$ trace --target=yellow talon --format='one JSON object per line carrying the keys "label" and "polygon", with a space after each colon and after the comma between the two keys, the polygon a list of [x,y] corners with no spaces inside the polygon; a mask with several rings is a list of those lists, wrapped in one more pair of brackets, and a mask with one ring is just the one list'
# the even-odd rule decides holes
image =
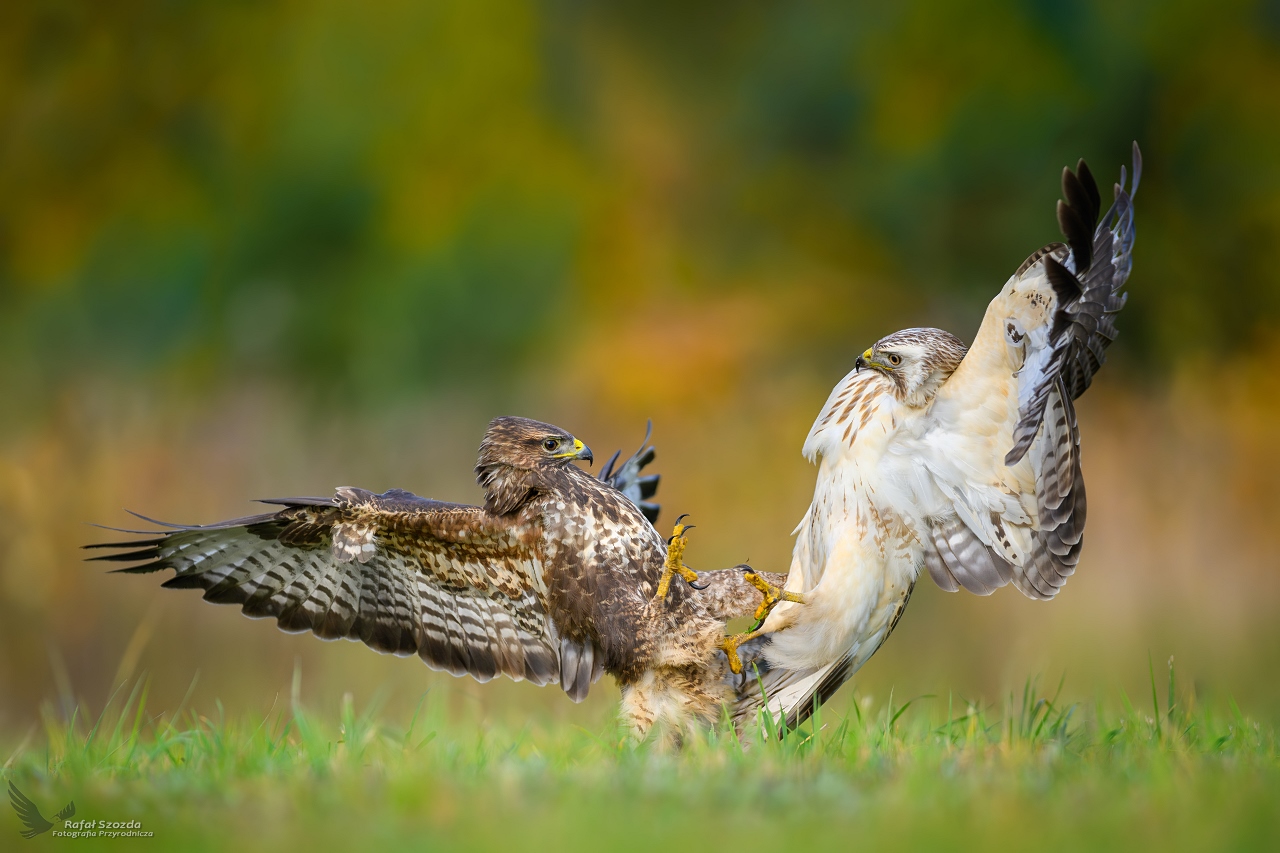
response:
{"label": "yellow talon", "polygon": [[728,636],[720,643],[720,648],[725,651],[730,668],[734,674],[741,674],[743,670],[743,665],[736,649],[743,643],[760,636],[764,632],[759,629],[744,633]]}
{"label": "yellow talon", "polygon": [[744,572],[744,579],[759,590],[763,596],[762,602],[757,608],[753,616],[756,622],[755,628],[759,628],[772,610],[780,603],[785,601],[803,604],[806,602],[802,594],[794,593],[778,587],[771,584],[751,568],[746,568]]}
{"label": "yellow talon", "polygon": [[664,563],[664,567],[655,597],[658,601],[665,600],[674,576],[678,575],[691,584],[697,583],[698,574],[683,564],[682,557],[686,545],[685,536],[688,530],[693,529],[692,525],[683,525],[683,519],[688,516],[682,515],[676,522],[672,536],[668,543],[668,550]]}
{"label": "yellow talon", "polygon": [[766,633],[762,628],[764,621],[775,607],[784,601],[802,604],[806,603],[804,595],[787,591],[770,583],[749,567],[744,567],[744,579],[762,593],[763,599],[753,615],[755,622],[750,631],[726,637],[719,647],[725,651],[730,668],[736,675],[743,671],[743,665],[737,651],[739,646]]}

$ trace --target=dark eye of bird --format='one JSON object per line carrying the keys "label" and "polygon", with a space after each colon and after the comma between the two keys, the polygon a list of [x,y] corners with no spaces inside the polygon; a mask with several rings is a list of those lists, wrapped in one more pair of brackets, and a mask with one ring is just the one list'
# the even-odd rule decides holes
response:
{"label": "dark eye of bird", "polygon": [[549,452],[554,452],[560,445],[560,440],[556,439],[547,439],[542,443],[545,450]]}
{"label": "dark eye of bird", "polygon": [[891,365],[897,367],[901,362],[901,356],[894,354],[888,354],[888,360]]}

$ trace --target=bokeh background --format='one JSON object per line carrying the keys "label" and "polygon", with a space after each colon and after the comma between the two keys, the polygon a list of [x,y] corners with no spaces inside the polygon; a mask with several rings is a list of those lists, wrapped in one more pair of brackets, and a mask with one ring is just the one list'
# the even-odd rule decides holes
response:
{"label": "bokeh background", "polygon": [[1055,238],[1060,169],[1083,155],[1107,187],[1138,139],[1146,156],[1131,295],[1111,361],[1080,404],[1091,512],[1081,569],[1052,604],[1030,602],[1008,588],[989,598],[943,594],[924,579],[893,639],[834,701],[933,694],[995,704],[1036,673],[1076,700],[1146,695],[1149,662],[1176,658],[1180,679],[1207,700],[1233,698],[1254,717],[1280,719],[1280,577],[1275,542],[1280,472],[1280,264],[1280,2],[776,2],[208,2],[29,0],[0,4],[0,726],[18,738],[46,708],[100,708],[120,681],[149,672],[151,711],[175,709],[199,672],[190,707],[258,715],[287,691],[297,670],[306,701],[331,709],[343,693],[408,709],[429,690],[462,718],[597,729],[614,714],[616,691],[604,683],[579,707],[552,689],[454,679],[350,643],[323,644],[159,588],[159,577],[109,576],[78,549],[103,535],[86,522],[131,526],[122,508],[195,523],[246,514],[250,498],[319,493],[347,484],[474,502],[474,450],[489,417],[517,413],[565,425],[604,455],[636,446],[653,418],[665,516],[694,513],[691,565],[784,567],[815,476],[798,449],[827,392],[871,341],[903,326],[937,324],[970,339],[987,302],[1028,252]]}

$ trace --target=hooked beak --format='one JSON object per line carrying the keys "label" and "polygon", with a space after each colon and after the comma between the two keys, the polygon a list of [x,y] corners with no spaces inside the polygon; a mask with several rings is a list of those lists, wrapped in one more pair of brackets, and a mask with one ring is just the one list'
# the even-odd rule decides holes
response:
{"label": "hooked beak", "polygon": [[577,460],[584,460],[590,464],[594,462],[593,455],[589,447],[579,440],[575,438],[571,447],[562,453],[556,454],[554,458],[560,459]]}
{"label": "hooked beak", "polygon": [[883,365],[874,360],[872,348],[868,348],[859,356],[855,359],[855,372],[859,372],[864,368],[878,368],[883,369]]}
{"label": "hooked beak", "polygon": [[574,439],[573,451],[568,458],[576,460],[581,460],[586,461],[589,465],[594,463],[594,459],[591,449],[578,439]]}

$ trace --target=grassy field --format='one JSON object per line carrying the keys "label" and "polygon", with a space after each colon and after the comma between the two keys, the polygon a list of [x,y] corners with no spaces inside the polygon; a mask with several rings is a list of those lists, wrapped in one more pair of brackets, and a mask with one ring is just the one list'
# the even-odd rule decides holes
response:
{"label": "grassy field", "polygon": [[[1280,845],[1280,754],[1275,730],[1251,720],[1234,707],[1200,707],[1162,675],[1142,704],[1122,696],[1090,707],[1059,705],[1032,681],[1001,708],[977,708],[949,696],[846,704],[848,714],[820,713],[817,723],[776,742],[757,729],[746,751],[730,735],[711,733],[674,755],[628,744],[618,732],[557,729],[496,730],[479,721],[450,720],[428,694],[408,720],[387,720],[378,706],[304,710],[294,698],[258,720],[182,710],[157,715],[147,707],[145,680],[123,689],[96,719],[47,711],[44,727],[9,745],[4,772],[50,816],[74,797],[79,818],[137,822],[152,838],[91,839],[96,847],[145,849],[238,850],[299,849],[302,842],[327,849],[466,849],[649,850],[658,845],[738,849],[917,848],[976,849],[1277,849]],[[10,813],[0,820],[0,849],[18,849],[17,819]],[[45,836],[31,843],[71,844],[73,839]]]}

